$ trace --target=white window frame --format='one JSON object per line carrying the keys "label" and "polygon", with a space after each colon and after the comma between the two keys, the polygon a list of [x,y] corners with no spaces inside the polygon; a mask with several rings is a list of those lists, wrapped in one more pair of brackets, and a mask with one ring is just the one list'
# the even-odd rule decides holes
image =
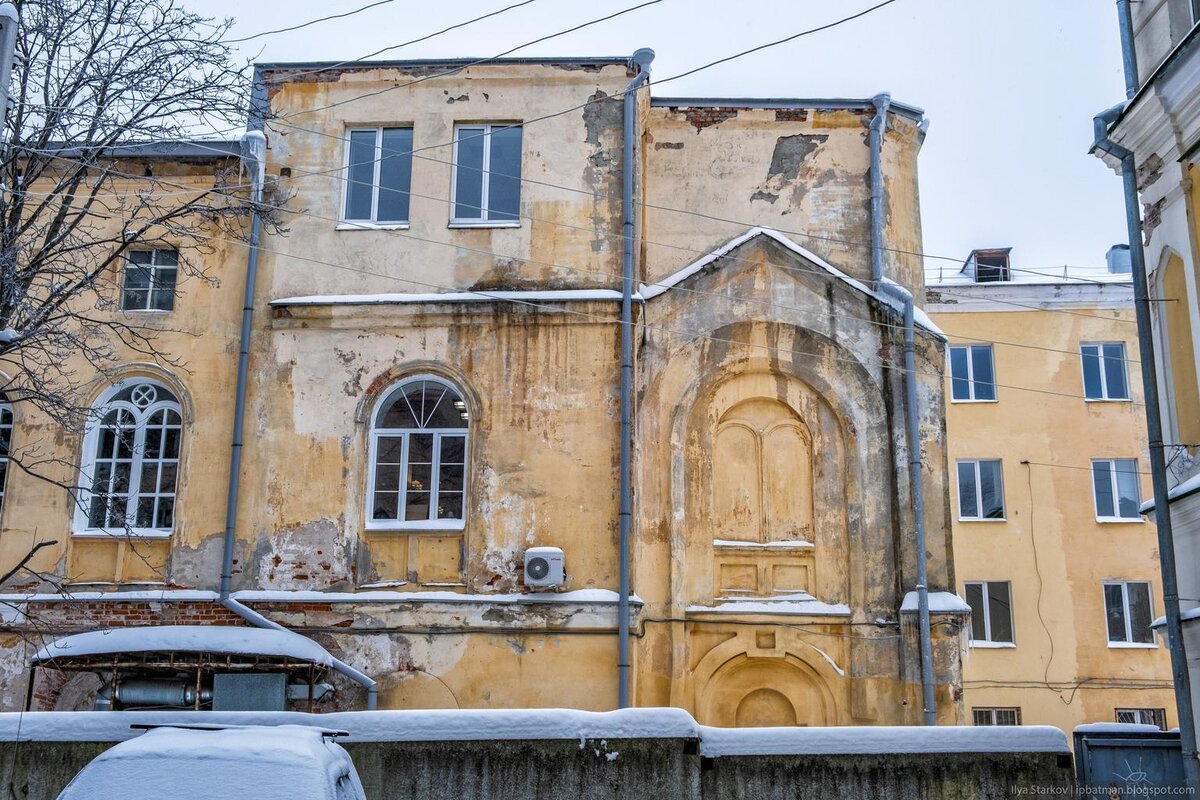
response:
{"label": "white window frame", "polygon": [[402,471],[408,464],[409,436],[415,429],[376,428],[376,420],[385,403],[395,395],[397,391],[408,384],[424,381],[434,382],[444,386],[465,400],[466,395],[458,386],[437,374],[411,375],[389,386],[376,401],[369,417],[368,480],[364,493],[364,517],[366,529],[376,531],[460,531],[464,529],[470,501],[470,428],[435,428],[428,431],[434,438],[431,471],[430,509],[435,509],[439,488],[441,436],[461,436],[464,441],[464,457],[463,509],[460,519],[404,520],[407,492],[399,491],[397,520],[373,520],[372,506],[375,492],[376,458],[379,438],[386,436],[404,436],[401,459]]}
{"label": "white window frame", "polygon": [[[409,219],[401,221],[389,221],[381,222],[377,220],[379,195],[381,187],[380,181],[382,160],[382,138],[384,129],[406,129],[412,131],[414,126],[408,124],[389,124],[374,126],[358,126],[346,128],[344,134],[345,148],[341,181],[342,190],[336,230],[406,230],[410,228],[412,209],[412,177],[411,163],[408,189],[410,201],[409,208]],[[349,194],[350,178],[351,133],[369,131],[375,133],[374,154],[374,169],[372,177],[371,216],[370,220],[351,219],[347,217],[347,202]]]}
{"label": "white window frame", "polygon": [[[957,344],[947,347],[947,371],[950,377],[950,402],[957,404],[980,403],[998,403],[994,350],[991,344]],[[980,399],[975,397],[976,391],[976,381],[974,377],[974,364],[971,352],[975,349],[985,349],[989,351],[992,368],[993,381],[991,385],[995,397],[988,399]],[[954,349],[962,349],[967,351],[967,374],[966,378],[970,397],[964,399],[954,398],[953,392],[954,380],[952,354]]]}
{"label": "white window frame", "polygon": [[0,439],[7,432],[8,449],[0,449],[0,465],[4,466],[3,474],[0,474],[0,515],[3,511],[6,497],[6,483],[9,469],[12,437],[15,429],[15,415],[12,406],[2,394],[0,394]]}
{"label": "white window frame", "polygon": [[[1102,592],[1101,596],[1103,612],[1105,639],[1109,648],[1118,649],[1157,649],[1158,646],[1153,631],[1149,642],[1138,642],[1132,641],[1133,636],[1129,603],[1129,584],[1146,585],[1150,619],[1154,620],[1154,595],[1152,582],[1143,580],[1107,580],[1102,582]],[[1122,641],[1111,641],[1108,636],[1108,603],[1103,588],[1111,585],[1118,585],[1122,587],[1122,608],[1126,639]]]}
{"label": "white window frame", "polygon": [[[985,639],[981,640],[969,639],[970,648],[991,649],[1010,649],[1016,647],[1015,636],[1015,620],[1013,612],[1013,591],[1011,581],[964,581],[964,598],[966,594],[966,586],[977,585],[982,586],[982,605]],[[991,619],[989,599],[990,595],[989,586],[994,583],[1002,583],[1008,585],[1009,605],[1009,625],[1013,638],[1012,642],[996,641],[991,638]]]}
{"label": "white window frame", "polygon": [[[179,278],[179,249],[168,247],[149,248],[139,247],[127,250],[123,259],[124,265],[121,277],[120,310],[129,313],[145,313],[168,314],[175,310],[175,299]],[[126,307],[126,284],[131,270],[144,270],[150,274],[150,283],[146,290],[146,305],[142,307]],[[162,309],[150,307],[155,292],[158,273],[168,267],[175,272],[175,280],[170,289],[172,296],[172,309]],[[149,264],[134,264],[129,255],[135,252],[147,252],[151,254]],[[175,257],[175,265],[157,264],[159,253],[173,253]]]}
{"label": "white window frame", "polygon": [[[141,377],[123,379],[109,387],[92,406],[92,412],[86,426],[83,441],[78,496],[73,517],[72,536],[85,538],[128,537],[147,539],[165,539],[172,535],[179,519],[181,489],[183,478],[185,428],[181,401],[159,399],[144,408],[139,408],[123,401],[110,400],[132,384],[148,384],[176,396],[175,390],[158,380]],[[113,527],[92,527],[89,522],[89,514],[95,468],[97,443],[104,414],[116,408],[126,408],[140,418],[147,418],[160,409],[168,408],[175,411],[180,417],[179,453],[174,460],[177,467],[171,528]],[[141,495],[140,484],[142,453],[135,439],[130,468],[130,490],[125,506],[136,508],[137,500]],[[145,425],[138,425],[143,443]]]}
{"label": "white window frame", "polygon": [[[1080,355],[1081,377],[1085,402],[1101,403],[1106,402],[1120,403],[1125,402],[1132,402],[1132,387],[1129,382],[1128,355],[1128,349],[1125,342],[1119,341],[1091,341],[1080,343]],[[1124,380],[1127,397],[1112,397],[1109,392],[1107,360],[1102,353],[1105,345],[1115,345],[1120,346],[1122,355],[1121,360],[1121,368],[1124,373]],[[1086,374],[1084,365],[1085,349],[1091,347],[1097,348],[1097,361],[1100,375],[1101,391],[1101,397],[1087,398]]]}
{"label": "white window frame", "polygon": [[1122,723],[1121,714],[1132,716],[1134,720],[1126,720],[1123,724],[1131,724],[1154,725],[1162,730],[1166,730],[1166,708],[1139,708],[1119,707],[1114,709],[1114,720],[1118,723]]}
{"label": "white window frame", "polygon": [[[1136,477],[1137,473],[1137,460],[1130,458],[1102,458],[1091,460],[1093,475],[1092,487],[1093,497],[1093,507],[1096,513],[1096,521],[1102,523],[1141,524],[1145,521],[1140,513],[1132,517],[1112,516],[1102,516],[1099,512],[1098,497],[1095,489],[1094,476],[1095,466],[1100,463],[1105,463],[1109,464],[1108,471],[1109,483],[1112,491],[1114,511],[1119,510],[1119,493],[1118,488],[1116,462],[1121,461],[1128,461],[1134,463]],[[1141,487],[1140,476],[1135,481],[1138,491],[1138,497],[1137,502],[1140,509],[1141,503]]]}
{"label": "white window frame", "polygon": [[[972,707],[972,726],[988,727],[1001,725],[997,721],[998,714],[1002,712],[1011,712],[1014,716],[1016,720],[1014,724],[1018,726],[1022,724],[1020,707]],[[980,724],[977,720],[977,715],[982,712],[990,717],[990,722]]]}
{"label": "white window frame", "polygon": [[[958,520],[966,522],[977,522],[998,523],[1007,522],[1007,507],[1004,488],[1003,465],[1002,459],[978,458],[974,459],[960,459],[956,461],[955,478],[958,502]],[[979,465],[984,462],[993,462],[999,465],[997,471],[999,496],[1002,514],[1000,517],[991,517],[979,516],[969,517],[963,515],[962,502],[962,488],[958,485],[958,465],[970,463],[974,465],[975,481],[976,507],[981,515],[983,508],[981,480]]]}
{"label": "white window frame", "polygon": [[[520,201],[518,201],[518,218],[514,220],[491,220],[487,218],[491,171],[490,167],[492,147],[491,138],[493,130],[517,127],[522,128],[522,172],[524,169],[524,122],[515,122],[475,123],[461,123],[454,126],[453,137],[449,228],[521,227]],[[481,178],[480,217],[460,218],[456,216],[460,132],[464,129],[482,129],[484,141],[482,171]]]}

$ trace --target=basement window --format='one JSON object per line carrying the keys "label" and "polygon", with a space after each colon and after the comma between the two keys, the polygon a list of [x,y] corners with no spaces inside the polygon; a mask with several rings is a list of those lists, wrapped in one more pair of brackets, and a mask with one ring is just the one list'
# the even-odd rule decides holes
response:
{"label": "basement window", "polygon": [[1149,581],[1106,581],[1103,585],[1108,643],[1110,647],[1155,647],[1151,628],[1152,606]]}
{"label": "basement window", "polygon": [[1131,724],[1153,725],[1162,730],[1166,730],[1166,713],[1164,708],[1116,708],[1115,713],[1115,719],[1116,723]]}
{"label": "basement window", "polygon": [[949,347],[949,359],[951,376],[952,402],[988,402],[996,400],[996,390],[994,373],[993,352],[991,345],[958,345]]}
{"label": "basement window", "polygon": [[971,609],[971,647],[1010,647],[1014,645],[1013,626],[1011,603],[1011,584],[1006,581],[965,582],[965,594],[966,600]]}
{"label": "basement window", "polygon": [[1133,459],[1093,459],[1092,464],[1093,482],[1096,516],[1099,521],[1141,522],[1139,510],[1141,502],[1137,461]]}
{"label": "basement window", "polygon": [[1013,726],[1021,724],[1021,711],[1019,707],[973,707],[972,712],[973,724],[977,726]]}
{"label": "basement window", "polygon": [[351,227],[398,226],[407,224],[409,219],[413,133],[412,128],[389,127],[353,129],[347,131],[347,154],[343,218],[346,222],[359,224]]}
{"label": "basement window", "polygon": [[452,201],[452,225],[471,226],[518,225],[520,216],[521,163],[522,157],[522,126],[518,124],[488,124],[484,125],[460,125],[455,128],[453,162]]}

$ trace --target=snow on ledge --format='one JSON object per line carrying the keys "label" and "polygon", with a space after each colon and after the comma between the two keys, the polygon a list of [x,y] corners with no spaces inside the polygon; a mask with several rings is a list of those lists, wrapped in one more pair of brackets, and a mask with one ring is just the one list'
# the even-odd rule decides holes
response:
{"label": "snow on ledge", "polygon": [[827,603],[816,599],[805,591],[768,598],[738,599],[718,599],[717,605],[691,605],[686,608],[687,614],[757,614],[813,616],[848,616],[852,613],[847,605]]}
{"label": "snow on ledge", "polygon": [[[1168,504],[1173,501],[1187,497],[1200,491],[1200,472],[1168,490]],[[1141,504],[1138,511],[1142,514],[1148,514],[1154,511],[1155,507],[1155,500],[1151,499]]]}
{"label": "snow on ledge", "polygon": [[[928,592],[929,609],[931,613],[967,613],[971,611],[969,604],[955,593],[951,592]],[[906,593],[900,609],[902,613],[918,613],[918,594],[914,590]]]}
{"label": "snow on ledge", "polygon": [[[231,593],[231,597],[240,602],[263,602],[286,603],[293,602],[368,603],[537,604],[594,604],[611,605],[619,602],[619,593],[606,589],[584,589],[565,592],[554,592],[494,594],[470,594],[447,591],[387,591],[331,592],[299,590],[244,590]],[[45,593],[0,595],[0,603],[118,602],[216,602],[220,598],[216,591],[165,589],[116,592],[76,592],[64,594]],[[631,605],[643,605],[642,599],[635,595],[630,595]]]}
{"label": "snow on ledge", "polygon": [[700,726],[701,754],[708,757],[804,754],[811,755],[977,753],[998,753],[1069,752],[1066,735],[1059,729],[1051,726],[988,726],[898,727],[884,726],[785,728],[716,728]]}
{"label": "snow on ledge", "polygon": [[34,663],[51,662],[57,658],[75,658],[84,656],[134,652],[199,652],[280,657],[330,666],[334,663],[332,656],[315,641],[289,631],[237,626],[200,625],[196,626],[146,626],[93,631],[63,637],[41,648],[32,659]]}
{"label": "snow on ledge", "polygon": [[575,290],[508,290],[434,293],[399,293],[352,295],[318,295],[289,297],[272,300],[270,306],[301,305],[374,305],[397,304],[463,303],[505,301],[534,303],[551,302],[621,301],[623,295],[620,291],[608,289],[579,289]]}
{"label": "snow on ledge", "polygon": [[1073,729],[1073,733],[1090,734],[1131,734],[1154,733],[1163,733],[1162,729],[1155,725],[1130,723],[1091,723],[1077,726]]}
{"label": "snow on ledge", "polygon": [[713,546],[717,548],[727,548],[772,549],[810,549],[815,547],[814,543],[804,540],[782,540],[762,542],[735,540],[714,539]]}

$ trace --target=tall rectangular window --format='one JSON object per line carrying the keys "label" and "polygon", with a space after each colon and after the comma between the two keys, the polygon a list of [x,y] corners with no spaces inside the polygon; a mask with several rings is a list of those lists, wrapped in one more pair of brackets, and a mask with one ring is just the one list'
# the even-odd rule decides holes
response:
{"label": "tall rectangular window", "polygon": [[1107,627],[1107,635],[1110,646],[1135,645],[1153,645],[1153,634],[1150,626],[1153,617],[1149,582],[1137,581],[1106,581],[1103,586]]}
{"label": "tall rectangular window", "polygon": [[1010,645],[1014,643],[1010,583],[1006,581],[988,581],[984,582],[966,582],[965,587],[966,600],[972,611],[971,630],[971,641],[973,646]]}
{"label": "tall rectangular window", "polygon": [[1161,729],[1166,729],[1166,714],[1164,708],[1116,708],[1115,713],[1115,719],[1116,723],[1132,724],[1153,725]]}
{"label": "tall rectangular window", "polygon": [[0,394],[0,510],[2,510],[5,496],[5,488],[14,420],[12,408],[7,402],[3,394]]}
{"label": "tall rectangular window", "polygon": [[1081,346],[1085,397],[1090,400],[1130,400],[1126,368],[1125,345],[1119,342],[1085,344]]}
{"label": "tall rectangular window", "polygon": [[1141,504],[1137,465],[1137,461],[1133,459],[1093,459],[1092,468],[1096,515],[1099,520],[1125,520],[1140,521],[1139,508]]}
{"label": "tall rectangular window", "polygon": [[1021,725],[1020,707],[995,708],[989,707],[974,707],[972,711],[973,724],[977,726]]}
{"label": "tall rectangular window", "polygon": [[413,132],[411,128],[387,127],[377,128],[352,129],[347,132],[347,157],[345,198],[343,217],[345,221],[385,224],[405,224],[409,219]]}
{"label": "tall rectangular window", "polygon": [[122,309],[142,311],[169,311],[173,309],[178,267],[178,252],[172,249],[128,250],[125,265],[122,298]]}
{"label": "tall rectangular window", "polygon": [[986,519],[1001,520],[1005,518],[1001,464],[1001,460],[964,460],[957,463],[959,503],[960,508],[959,517],[965,520],[981,520]]}
{"label": "tall rectangular window", "polygon": [[521,125],[462,125],[455,128],[453,196],[453,223],[482,224],[516,222],[520,217],[520,202],[522,131]]}
{"label": "tall rectangular window", "polygon": [[952,396],[952,400],[957,402],[978,401],[994,401],[996,396],[992,345],[956,345],[949,348]]}

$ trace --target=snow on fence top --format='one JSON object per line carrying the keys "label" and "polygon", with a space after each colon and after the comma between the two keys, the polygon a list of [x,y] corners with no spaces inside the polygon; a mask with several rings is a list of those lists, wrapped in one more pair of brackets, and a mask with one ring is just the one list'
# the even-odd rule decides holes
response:
{"label": "snow on fence top", "polygon": [[0,741],[123,741],[141,734],[131,724],[308,725],[349,731],[349,742],[457,741],[478,740],[576,740],[583,746],[588,739],[614,740],[660,738],[700,739],[702,756],[768,755],[1004,752],[1068,752],[1066,736],[1059,729],[1046,726],[990,727],[893,727],[763,728],[724,729],[698,725],[688,712],[674,708],[635,708],[606,712],[593,712],[568,709],[501,709],[388,711],[311,714],[292,712],[56,712],[0,713]]}
{"label": "snow on fence top", "polygon": [[233,626],[147,626],[88,632],[64,637],[40,649],[34,657],[33,663],[50,662],[54,660],[104,654],[158,652],[199,652],[280,657],[329,666],[333,663],[332,656],[315,641],[287,631]]}

